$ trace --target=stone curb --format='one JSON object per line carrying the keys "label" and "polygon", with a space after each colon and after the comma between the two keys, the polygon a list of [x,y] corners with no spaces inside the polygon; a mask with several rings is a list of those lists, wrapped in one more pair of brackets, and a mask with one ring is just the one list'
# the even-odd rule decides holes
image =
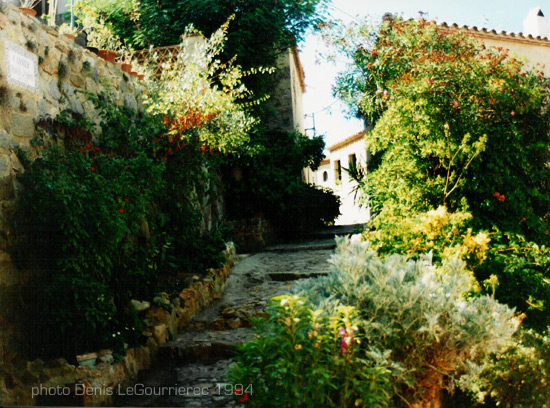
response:
{"label": "stone curb", "polygon": [[228,277],[236,256],[234,246],[228,245],[226,249],[226,263],[222,268],[209,270],[205,277],[198,279],[172,300],[172,312],[168,313],[165,309],[153,305],[147,312],[145,319],[150,329],[150,333],[145,345],[129,349],[123,359],[115,364],[101,363],[93,367],[75,367],[62,358],[46,362],[39,359],[34,361],[23,361],[15,363],[0,363],[0,405],[5,406],[14,405],[33,406],[37,405],[86,406],[101,406],[110,405],[119,385],[124,387],[132,385],[137,381],[138,373],[151,367],[158,357],[160,347],[170,338],[174,337],[181,328],[188,324],[195,315],[221,297],[225,289]]}

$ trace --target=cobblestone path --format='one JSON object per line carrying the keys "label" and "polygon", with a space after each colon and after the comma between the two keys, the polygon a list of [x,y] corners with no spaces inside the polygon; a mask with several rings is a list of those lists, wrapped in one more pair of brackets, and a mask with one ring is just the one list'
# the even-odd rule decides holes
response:
{"label": "cobblestone path", "polygon": [[267,301],[273,296],[288,293],[292,285],[300,279],[307,279],[326,274],[329,270],[328,260],[333,252],[334,244],[333,238],[299,245],[285,245],[252,255],[244,255],[232,269],[226,290],[222,298],[196,316],[186,330],[161,348],[159,361],[156,367],[146,372],[134,389],[138,387],[160,395],[140,396],[119,396],[115,401],[117,406],[218,407],[234,407],[234,399],[230,387],[226,388],[223,382],[223,377],[227,370],[235,345],[242,343],[252,336],[249,329],[250,317],[264,315]]}

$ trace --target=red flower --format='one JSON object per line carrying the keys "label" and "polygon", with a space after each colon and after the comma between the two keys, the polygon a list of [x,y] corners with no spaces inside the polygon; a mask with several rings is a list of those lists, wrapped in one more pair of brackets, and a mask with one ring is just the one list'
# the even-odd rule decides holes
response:
{"label": "red flower", "polygon": [[120,214],[124,213],[124,210],[122,208],[119,208],[119,213],[122,213]]}
{"label": "red flower", "polygon": [[124,199],[125,202],[129,202],[129,200],[126,196]]}
{"label": "red flower", "polygon": [[453,104],[454,107],[457,108],[458,108],[459,104],[458,101],[454,101]]}
{"label": "red flower", "polygon": [[101,148],[97,147],[95,149],[96,152],[100,152],[101,150]]}
{"label": "red flower", "polygon": [[90,150],[91,149],[91,145],[89,144],[87,144],[86,147],[87,150]]}
{"label": "red flower", "polygon": [[249,400],[249,398],[248,394],[245,393],[243,396],[238,399],[238,402],[245,402]]}
{"label": "red flower", "polygon": [[169,159],[167,157],[163,157],[163,160],[166,161]]}
{"label": "red flower", "polygon": [[505,200],[505,195],[501,195],[497,192],[496,191],[493,195],[496,199],[502,202],[506,201]]}
{"label": "red flower", "polygon": [[515,111],[512,110],[510,113],[510,114],[512,117],[515,116]]}
{"label": "red flower", "polygon": [[92,166],[91,169],[92,173],[93,172],[97,169],[96,168]]}

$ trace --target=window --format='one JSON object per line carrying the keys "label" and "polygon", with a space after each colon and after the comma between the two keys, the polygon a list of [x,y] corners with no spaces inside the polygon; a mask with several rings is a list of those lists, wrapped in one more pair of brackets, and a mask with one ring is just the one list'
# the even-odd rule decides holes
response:
{"label": "window", "polygon": [[338,183],[341,181],[342,175],[341,161],[336,159],[334,168],[335,174],[335,182]]}
{"label": "window", "polygon": [[329,172],[325,171],[323,173],[323,182],[327,182],[328,180],[328,173]]}
{"label": "window", "polygon": [[352,154],[348,156],[348,166],[349,168],[356,167],[357,165],[357,163],[356,154]]}

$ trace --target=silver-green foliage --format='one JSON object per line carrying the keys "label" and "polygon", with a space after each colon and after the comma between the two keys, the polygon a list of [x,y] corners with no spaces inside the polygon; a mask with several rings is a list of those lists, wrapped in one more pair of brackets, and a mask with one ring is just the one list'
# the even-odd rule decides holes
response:
{"label": "silver-green foliage", "polygon": [[526,408],[530,407],[545,408],[550,408],[550,385],[547,380],[550,376],[550,343],[549,328],[544,334],[531,330],[519,330],[512,342],[500,352],[491,354],[482,365],[473,365],[468,374],[463,376],[460,381],[461,387],[469,390],[479,402],[483,402],[488,395],[498,402],[500,406],[507,408]]}
{"label": "silver-green foliage", "polygon": [[395,376],[395,393],[410,402],[420,400],[422,404],[439,397],[439,390],[446,385],[447,376],[457,376],[467,362],[486,353],[496,351],[511,338],[519,323],[514,317],[514,311],[489,296],[467,298],[473,282],[462,261],[453,260],[441,266],[432,265],[430,256],[414,261],[400,255],[388,256],[384,262],[357,237],[339,239],[335,255],[331,259],[333,270],[329,275],[303,287],[310,299],[326,308],[338,303],[357,307],[365,321],[363,327],[369,348],[373,351],[391,351],[390,359],[402,365],[405,375]]}

